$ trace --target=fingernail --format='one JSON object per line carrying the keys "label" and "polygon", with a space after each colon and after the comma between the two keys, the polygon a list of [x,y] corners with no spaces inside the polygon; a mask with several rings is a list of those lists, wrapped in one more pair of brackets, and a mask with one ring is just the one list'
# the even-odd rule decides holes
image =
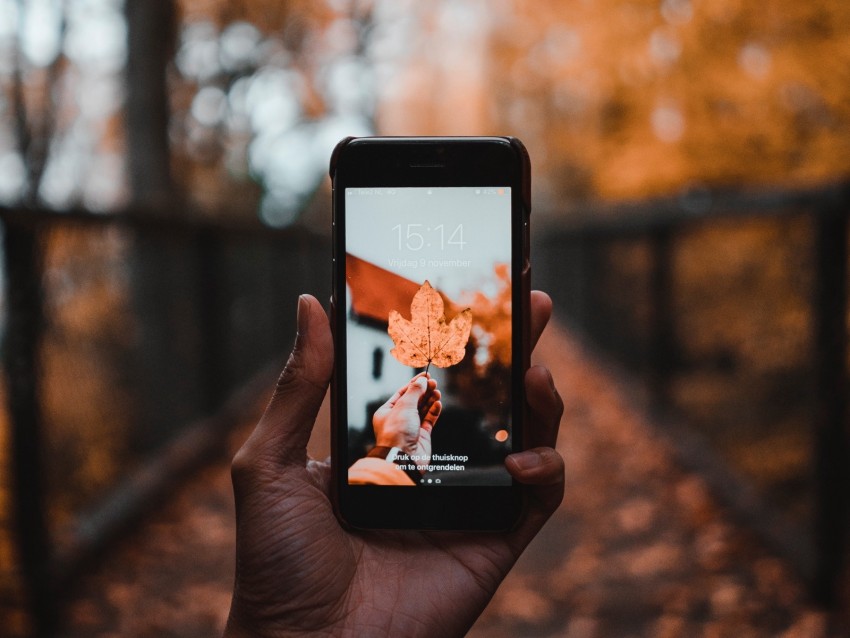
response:
{"label": "fingernail", "polygon": [[304,295],[300,295],[298,299],[297,308],[297,318],[296,316],[297,332],[301,335],[306,335],[309,323],[308,316],[309,312],[308,307],[308,301]]}
{"label": "fingernail", "polygon": [[510,457],[520,470],[525,471],[540,467],[544,462],[542,455],[533,451],[526,451],[514,454]]}

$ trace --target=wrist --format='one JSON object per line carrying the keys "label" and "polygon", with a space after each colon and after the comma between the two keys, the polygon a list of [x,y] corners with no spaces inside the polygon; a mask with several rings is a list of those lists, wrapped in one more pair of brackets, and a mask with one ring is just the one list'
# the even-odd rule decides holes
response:
{"label": "wrist", "polygon": [[240,614],[232,608],[223,633],[222,638],[298,638],[308,636],[314,638],[322,636],[331,636],[335,635],[334,631],[330,628],[323,630],[317,629],[299,630],[281,625],[273,621],[251,620],[249,613],[247,621],[240,619]]}
{"label": "wrist", "polygon": [[391,446],[377,445],[368,452],[366,456],[372,458],[379,458],[393,463],[399,455],[403,453],[403,450],[397,446]]}
{"label": "wrist", "polygon": [[422,472],[414,469],[413,466],[409,465],[410,459],[407,452],[398,447],[375,446],[368,452],[366,456],[372,458],[378,458],[394,464],[400,469],[416,484],[419,482]]}

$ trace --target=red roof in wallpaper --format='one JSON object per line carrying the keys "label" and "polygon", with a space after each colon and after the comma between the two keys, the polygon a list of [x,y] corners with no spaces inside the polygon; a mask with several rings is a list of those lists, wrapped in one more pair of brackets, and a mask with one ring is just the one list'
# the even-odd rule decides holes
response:
{"label": "red roof in wallpaper", "polygon": [[[371,319],[383,323],[387,323],[390,310],[396,309],[405,317],[410,318],[410,307],[413,297],[423,282],[415,282],[350,254],[346,254],[346,279],[351,292],[353,314],[359,317]],[[442,293],[441,294],[447,309],[455,309],[455,304]]]}

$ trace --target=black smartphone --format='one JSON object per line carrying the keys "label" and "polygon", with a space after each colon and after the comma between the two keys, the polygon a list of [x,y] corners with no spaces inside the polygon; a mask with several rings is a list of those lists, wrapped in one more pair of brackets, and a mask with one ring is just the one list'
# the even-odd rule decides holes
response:
{"label": "black smartphone", "polygon": [[530,159],[521,141],[507,137],[430,138],[373,138],[342,139],[332,155],[330,170],[333,186],[333,329],[336,359],[332,387],[332,436],[333,498],[338,518],[349,527],[363,529],[507,530],[514,526],[523,510],[523,490],[505,470],[505,456],[522,448],[525,405],[523,376],[529,365],[529,279]]}

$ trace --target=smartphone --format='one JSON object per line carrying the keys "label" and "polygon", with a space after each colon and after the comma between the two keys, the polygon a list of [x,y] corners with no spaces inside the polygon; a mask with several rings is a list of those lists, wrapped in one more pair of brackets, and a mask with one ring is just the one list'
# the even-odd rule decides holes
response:
{"label": "smartphone", "polygon": [[522,142],[510,137],[406,138],[346,138],[337,145],[329,165],[333,188],[333,277],[332,322],[335,345],[335,366],[332,385],[332,493],[337,516],[347,527],[360,529],[507,530],[515,525],[523,510],[523,488],[506,472],[504,457],[523,448],[525,404],[524,376],[529,364],[529,280],[530,161]]}

